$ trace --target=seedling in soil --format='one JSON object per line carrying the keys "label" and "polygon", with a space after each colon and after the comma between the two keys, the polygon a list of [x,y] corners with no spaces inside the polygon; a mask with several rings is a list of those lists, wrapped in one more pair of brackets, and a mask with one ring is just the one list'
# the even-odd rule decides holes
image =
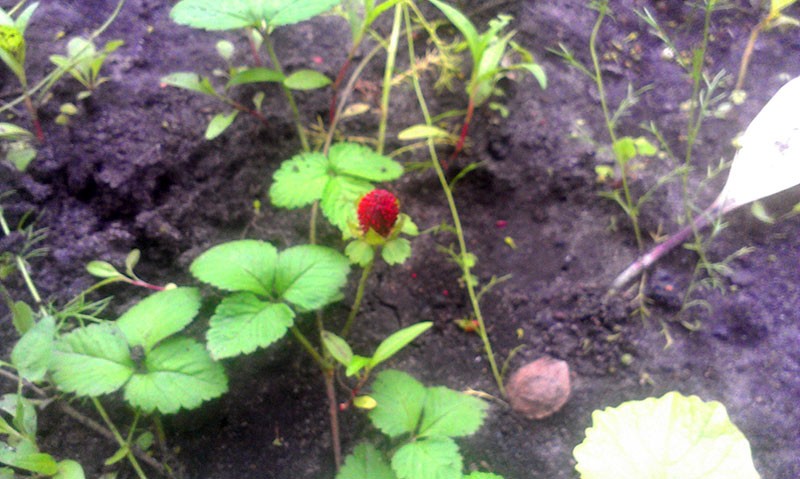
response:
{"label": "seedling in soil", "polygon": [[14,74],[22,86],[25,106],[31,116],[37,139],[43,141],[44,137],[36,109],[30,98],[28,78],[25,69],[25,63],[27,44],[24,35],[30,19],[38,6],[38,2],[35,2],[19,13],[15,19],[4,10],[0,9],[0,59]]}
{"label": "seedling in soil", "polygon": [[[470,53],[473,67],[467,84],[468,104],[465,119],[452,158],[456,158],[462,150],[475,109],[487,101],[496,91],[497,82],[514,71],[529,72],[534,76],[542,89],[546,88],[547,82],[546,74],[541,66],[535,62],[531,53],[512,40],[515,32],[502,33],[513,17],[502,15],[490,22],[489,27],[484,33],[479,34],[477,29],[467,17],[455,8],[439,0],[431,0],[463,35]],[[509,48],[521,56],[521,61],[515,62],[509,59]]]}
{"label": "seedling in soil", "polygon": [[741,206],[800,184],[800,121],[796,113],[800,107],[800,76],[790,81],[779,90],[752,121],[740,139],[741,147],[734,157],[726,184],[717,198],[703,213],[695,217],[694,221],[638,259],[617,277],[612,284],[612,292],[621,288],[668,252],[694,234],[728,212]]}
{"label": "seedling in soil", "polygon": [[124,44],[120,39],[107,42],[99,52],[93,42],[81,37],[74,37],[67,43],[67,55],[52,55],[50,59],[52,63],[63,69],[86,88],[77,94],[77,100],[84,100],[93,94],[100,85],[108,81],[108,77],[100,76],[100,72],[108,56]]}
{"label": "seedling in soil", "polygon": [[593,426],[587,429],[584,441],[574,449],[573,454],[577,462],[576,469],[582,479],[616,479],[622,477],[657,477],[711,479],[760,479],[754,466],[748,440],[730,420],[724,405],[716,401],[705,402],[696,396],[685,396],[673,391],[661,397],[625,402],[614,408],[594,411],[592,415]]}
{"label": "seedling in soil", "polygon": [[454,439],[474,434],[483,423],[487,406],[483,400],[445,387],[426,387],[408,374],[394,370],[380,372],[372,386],[371,396],[376,405],[369,413],[371,424],[390,438],[390,454],[385,454],[369,443],[358,444],[347,460],[335,479],[428,479],[432,478],[453,479],[503,479],[497,474],[475,472],[465,475],[463,471],[464,460]]}

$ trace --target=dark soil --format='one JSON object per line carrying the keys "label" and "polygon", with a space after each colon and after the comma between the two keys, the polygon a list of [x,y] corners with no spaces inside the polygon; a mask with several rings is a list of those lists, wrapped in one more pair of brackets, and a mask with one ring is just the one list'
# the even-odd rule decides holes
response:
{"label": "dark soil", "polygon": [[[612,186],[597,183],[594,166],[611,163],[609,155],[573,133],[579,119],[595,142],[608,143],[596,90],[590,80],[546,50],[563,43],[589,65],[588,39],[596,14],[581,0],[555,2],[518,1],[472,2],[460,6],[482,27],[499,12],[513,14],[518,42],[531,48],[548,73],[550,86],[542,92],[532,78],[502,83],[509,118],[480,107],[470,132],[471,144],[449,173],[476,161],[485,165],[459,182],[456,193],[470,249],[480,258],[476,273],[484,283],[493,275],[514,275],[487,295],[482,305],[499,359],[523,344],[511,363],[512,370],[545,354],[568,362],[574,374],[572,398],[560,412],[545,420],[529,421],[494,403],[482,430],[461,442],[467,465],[492,470],[508,478],[577,478],[571,451],[582,439],[593,410],[674,390],[724,403],[733,421],[751,441],[756,467],[764,479],[800,478],[800,237],[798,216],[767,226],[745,212],[734,213],[707,253],[712,261],[721,261],[744,246],[753,250],[730,264],[732,273],[723,278],[723,291],[697,292],[711,307],[679,312],[697,257],[684,249],[668,255],[649,275],[650,319],[639,319],[629,296],[605,297],[610,280],[638,255],[633,233],[619,207],[598,195]],[[2,202],[12,224],[28,211],[41,215],[36,225],[47,229],[47,255],[32,261],[34,279],[46,297],[62,302],[92,283],[82,267],[92,258],[120,264],[133,247],[143,251],[139,275],[154,283],[195,284],[187,272],[189,263],[209,246],[244,236],[270,241],[281,247],[306,241],[308,212],[271,209],[265,193],[277,164],[301,150],[281,91],[269,89],[264,108],[270,126],[243,115],[229,131],[210,143],[201,138],[207,122],[221,105],[197,94],[159,86],[159,77],[178,70],[208,73],[223,66],[213,47],[220,37],[236,41],[239,62],[247,62],[245,42],[239,36],[196,31],[173,24],[168,17],[171,2],[129,0],[118,19],[101,38],[126,40],[104,70],[112,78],[84,103],[68,128],[54,124],[59,106],[81,90],[76,82],[65,79],[54,88],[54,97],[39,110],[47,140],[25,174],[0,166],[0,190],[16,192]],[[196,412],[182,413],[166,421],[175,462],[185,478],[332,478],[333,465],[323,383],[314,365],[290,339],[275,346],[225,363],[230,374],[230,392]],[[415,238],[413,258],[401,268],[380,266],[372,277],[354,341],[367,352],[387,333],[421,320],[433,320],[436,326],[390,364],[428,383],[497,394],[478,336],[462,332],[452,321],[470,314],[458,270],[435,247],[455,242],[444,232]],[[598,42],[612,106],[618,104],[628,87],[653,86],[620,124],[621,134],[642,135],[639,125],[654,120],[676,152],[685,150],[686,113],[680,106],[691,96],[691,82],[678,64],[661,59],[663,46],[631,9],[648,7],[687,52],[701,40],[702,13],[687,2],[615,0]],[[796,30],[765,32],[757,42],[746,85],[748,100],[722,118],[708,117],[698,140],[691,190],[700,206],[712,200],[722,179],[700,186],[706,167],[733,156],[732,140],[785,81],[800,74],[800,37]],[[67,37],[90,32],[111,13],[115,2],[104,0],[46,0],[39,8],[29,28],[29,76],[38,79],[48,69],[47,56],[64,50]],[[350,40],[344,19],[329,16],[275,31],[275,46],[287,70],[312,66],[333,77],[343,62]],[[42,419],[40,438],[45,451],[83,463],[89,477],[98,477],[116,447],[50,407]],[[733,1],[733,8],[714,13],[707,72],[736,72],[749,32],[761,17],[748,1]],[[410,173],[390,187],[423,230],[450,219],[446,204],[433,171]],[[675,181],[659,191],[641,214],[645,235],[674,231],[683,208],[680,184]],[[347,135],[368,136],[376,133],[378,96],[370,95],[369,81],[379,86],[383,65],[369,67],[356,100],[372,103],[373,112],[342,125]],[[410,86],[401,85],[393,97],[391,133],[421,121]],[[343,445],[347,453],[364,437],[378,437],[359,411],[341,414]],[[652,158],[635,171],[634,189],[640,193],[678,165],[665,158]],[[303,116],[309,124],[327,113],[329,90],[298,95]],[[462,88],[429,96],[434,113],[467,105]],[[16,338],[6,309],[0,310],[0,353],[6,359]],[[788,212],[799,199],[795,190],[765,203],[776,216]],[[111,290],[121,311],[146,292],[122,287]],[[19,94],[17,82],[6,69],[0,69],[3,99]],[[343,304],[326,312],[331,321],[340,321],[352,299],[352,290]],[[29,299],[19,278],[11,276],[6,284],[19,298]],[[341,246],[334,232],[326,228],[323,240]],[[675,342],[666,350],[662,322]],[[254,199],[266,205],[261,215],[253,215]],[[13,383],[1,379],[2,392],[13,391]],[[634,361],[624,366],[621,355],[630,354]],[[421,153],[404,161],[425,161]],[[134,477],[124,466],[119,477]],[[392,138],[388,151],[402,144]]]}

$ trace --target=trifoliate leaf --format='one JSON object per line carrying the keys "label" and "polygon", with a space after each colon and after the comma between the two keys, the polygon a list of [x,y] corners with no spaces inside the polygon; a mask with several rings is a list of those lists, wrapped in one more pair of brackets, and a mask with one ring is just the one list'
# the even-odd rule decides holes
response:
{"label": "trifoliate leaf", "polygon": [[463,460],[457,445],[452,439],[444,437],[434,437],[406,444],[397,451],[392,459],[391,464],[399,479],[462,479]]}
{"label": "trifoliate leaf", "polygon": [[419,423],[427,391],[424,385],[406,373],[394,370],[387,370],[378,374],[373,385],[372,397],[377,401],[378,405],[369,413],[369,417],[374,426],[391,437],[414,432]]}
{"label": "trifoliate leaf", "polygon": [[11,355],[11,361],[18,370],[20,376],[28,381],[37,382],[44,378],[51,361],[54,341],[55,327],[55,319],[50,315],[44,317],[22,336],[13,349]]}
{"label": "trifoliate leaf", "polygon": [[147,355],[144,366],[147,373],[138,373],[133,376],[125,387],[125,398],[132,405],[148,413],[156,411],[167,414],[177,412],[180,408],[191,409],[196,408],[204,401],[218,397],[227,391],[227,378],[221,364],[214,361],[202,345],[189,338],[174,338],[162,343]]}
{"label": "trifoliate leaf", "polygon": [[411,255],[411,246],[409,241],[404,238],[396,238],[386,243],[381,250],[381,255],[384,260],[387,263],[391,265],[404,263]]}
{"label": "trifoliate leaf", "polygon": [[327,182],[322,196],[321,207],[324,216],[334,225],[340,229],[345,237],[349,237],[351,233],[350,224],[357,224],[356,203],[362,196],[372,190],[373,186],[367,181],[347,176],[337,176],[332,178]]}
{"label": "trifoliate leaf", "polygon": [[279,254],[276,270],[274,288],[276,293],[280,298],[293,304],[304,310],[314,310],[341,298],[341,288],[345,285],[350,268],[347,258],[337,251],[331,248],[315,245],[300,245],[285,250]]}
{"label": "trifoliate leaf", "polygon": [[200,293],[196,288],[175,288],[156,293],[142,300],[126,312],[117,320],[116,324],[124,334],[130,346],[142,346],[147,352],[157,343],[167,337],[185,328],[192,320],[199,310],[201,304]]}
{"label": "trifoliate leaf", "polygon": [[324,190],[330,178],[328,171],[329,165],[327,158],[322,153],[301,153],[282,163],[280,167],[273,175],[273,183],[269,190],[270,199],[274,206],[291,209],[308,205],[321,198]]}
{"label": "trifoliate leaf", "polygon": [[357,264],[362,267],[365,267],[374,260],[374,248],[369,244],[361,239],[357,239],[349,243],[345,249],[345,254],[353,264]]}
{"label": "trifoliate leaf", "polygon": [[586,429],[586,439],[575,448],[573,454],[577,462],[576,469],[583,479],[636,479],[660,477],[690,479],[758,479],[759,475],[753,465],[749,443],[745,437],[730,420],[724,406],[718,402],[705,402],[696,396],[684,396],[677,392],[669,392],[662,397],[626,402],[617,407],[593,411],[591,428]]}
{"label": "trifoliate leaf", "polygon": [[373,357],[370,363],[370,367],[373,368],[391,357],[410,343],[419,336],[433,326],[433,322],[422,322],[402,329],[392,334],[383,340],[377,348]]}
{"label": "trifoliate leaf", "polygon": [[136,367],[130,356],[129,346],[121,330],[115,324],[101,323],[77,329],[63,336],[56,342],[50,367],[54,381],[62,390],[84,396],[97,396],[115,391],[124,385],[133,373]]}
{"label": "trifoliate leaf", "polygon": [[399,178],[403,173],[403,168],[400,163],[386,156],[379,154],[370,148],[356,143],[338,143],[330,147],[329,157],[331,166],[336,173],[347,175],[371,181],[389,181]]}
{"label": "trifoliate leaf", "polygon": [[291,74],[283,80],[284,86],[293,90],[308,90],[321,88],[333,83],[328,77],[321,73],[314,70],[304,69],[295,72]]}
{"label": "trifoliate leaf", "polygon": [[266,347],[284,336],[293,323],[294,313],[288,306],[282,303],[274,303],[259,300],[254,294],[245,292],[233,294],[225,298],[217,307],[214,314],[210,320],[209,329],[206,336],[208,342],[207,347],[213,357],[218,359],[250,353],[260,347]]}
{"label": "trifoliate leaf", "polygon": [[271,294],[275,264],[277,260],[277,251],[275,247],[266,242],[254,240],[241,240],[221,244],[206,251],[192,263],[190,270],[197,279],[225,290],[234,291],[246,291],[265,296]]}
{"label": "trifoliate leaf", "polygon": [[476,397],[443,387],[430,387],[427,392],[422,420],[419,429],[418,436],[437,436],[458,437],[472,434],[478,430],[483,422],[487,406],[486,402]]}
{"label": "trifoliate leaf", "polygon": [[338,474],[336,475],[336,479],[397,479],[394,473],[381,452],[376,449],[372,444],[366,443],[362,443],[355,447],[353,453],[346,458],[344,463]]}

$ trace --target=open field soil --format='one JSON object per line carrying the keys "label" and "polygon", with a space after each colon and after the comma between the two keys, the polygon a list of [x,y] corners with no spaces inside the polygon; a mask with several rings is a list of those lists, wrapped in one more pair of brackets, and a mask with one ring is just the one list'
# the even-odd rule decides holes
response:
{"label": "open field soil", "polygon": [[[508,365],[510,371],[544,355],[567,361],[572,373],[572,397],[557,414],[532,422],[493,400],[481,431],[459,441],[467,467],[493,471],[509,479],[577,479],[571,450],[582,441],[594,410],[675,390],[724,403],[732,420],[750,440],[756,468],[764,479],[800,478],[800,216],[790,216],[767,225],[746,211],[734,212],[706,252],[710,261],[718,263],[746,247],[719,279],[720,289],[695,289],[691,297],[703,305],[682,310],[698,255],[680,247],[651,269],[644,284],[650,316],[643,319],[637,312],[636,288],[607,297],[609,283],[639,254],[633,230],[619,206],[599,195],[616,187],[613,179],[600,183],[594,167],[614,164],[594,82],[551,52],[562,42],[590,69],[589,36],[597,14],[583,0],[545,1],[462,2],[459,6],[482,30],[498,13],[512,14],[516,41],[532,50],[546,71],[550,85],[543,91],[531,76],[500,82],[508,117],[485,106],[477,109],[464,152],[447,166],[451,178],[469,164],[481,164],[458,182],[455,193],[469,248],[479,258],[474,272],[484,285],[493,276],[512,276],[483,296],[488,332],[500,361],[521,346]],[[179,70],[207,74],[226,65],[215,52],[215,43],[225,37],[238,47],[234,63],[250,61],[246,40],[235,34],[199,31],[176,25],[168,18],[173,1],[130,0],[100,40],[124,39],[104,69],[110,80],[83,102],[67,127],[54,123],[61,104],[73,100],[81,85],[70,79],[61,80],[39,112],[46,138],[26,173],[0,164],[0,191],[14,191],[1,202],[11,225],[31,211],[47,234],[45,255],[31,260],[32,275],[43,296],[62,303],[93,283],[83,266],[95,258],[121,265],[131,248],[143,251],[138,275],[154,284],[198,285],[187,270],[192,260],[214,244],[244,237],[270,241],[280,249],[308,241],[308,210],[283,211],[271,207],[266,193],[279,162],[301,151],[290,111],[279,87],[268,87],[263,107],[267,124],[245,115],[215,141],[203,140],[206,124],[223,106],[209,97],[160,85],[160,77]],[[324,385],[316,365],[289,336],[270,348],[224,362],[231,391],[197,410],[165,419],[170,451],[166,460],[181,478],[333,478],[334,469]],[[356,350],[371,351],[386,334],[419,321],[433,321],[435,326],[389,363],[428,384],[499,395],[478,336],[459,329],[453,321],[471,315],[467,294],[459,283],[460,270],[437,247],[455,244],[455,237],[443,230],[414,238],[412,258],[400,267],[375,266],[352,340]],[[687,1],[612,0],[613,19],[606,19],[598,37],[600,62],[612,108],[625,98],[627,90],[649,87],[618,125],[621,135],[648,136],[640,126],[654,121],[680,159],[661,154],[636,161],[630,186],[641,195],[678,166],[686,146],[687,102],[693,86],[684,68],[664,56],[664,45],[633,10],[646,7],[672,37],[680,51],[688,52],[702,41],[703,13]],[[688,188],[697,205],[708,205],[720,190],[726,174],[705,182],[707,168],[734,157],[733,141],[780,86],[800,74],[800,34],[795,30],[764,32],[757,41],[744,89],[749,93],[743,104],[731,108],[726,95],[712,107],[697,138]],[[109,0],[43,0],[28,29],[28,76],[39,79],[49,68],[48,55],[63,52],[68,38],[90,32],[105,20],[117,3]],[[274,45],[285,69],[313,68],[335,78],[351,44],[344,19],[330,15],[274,31]],[[92,479],[115,469],[119,478],[136,477],[124,462],[107,468],[102,463],[117,450],[114,444],[50,406],[40,418],[41,445],[49,454],[79,461]],[[746,0],[713,14],[706,73],[733,72],[719,92],[730,94],[749,33],[764,14]],[[451,220],[447,204],[433,169],[416,169],[388,186],[423,231]],[[640,214],[645,243],[677,229],[684,207],[680,180],[659,188]],[[379,54],[365,71],[350,101],[369,103],[371,111],[343,122],[340,132],[347,137],[376,137],[383,65]],[[410,82],[399,83],[392,94],[387,152],[403,146],[396,132],[423,121]],[[364,438],[380,438],[363,413],[352,408],[339,414],[345,454]],[[434,70],[422,75],[433,114],[466,107],[467,96],[457,80],[453,91],[433,92]],[[330,88],[297,94],[302,117],[307,126],[328,115]],[[109,318],[148,293],[132,287],[114,286],[103,291],[115,297]],[[787,214],[800,199],[796,188],[767,200],[764,206],[775,218]],[[325,310],[326,321],[341,325],[354,298],[358,273],[354,271],[344,301]],[[17,338],[7,309],[0,309],[0,358],[7,359]],[[20,94],[15,76],[0,68],[0,92],[6,102]],[[191,331],[200,338],[218,295],[207,287],[207,304]],[[21,277],[13,275],[3,283],[17,298],[31,301]],[[322,243],[344,248],[337,232],[326,223],[320,233]],[[429,161],[424,148],[397,157],[407,163]],[[111,411],[124,423],[129,413],[116,396]],[[0,377],[0,392],[14,392],[16,383]],[[93,417],[91,405],[75,399],[71,404]],[[380,19],[376,29],[388,35],[391,20]],[[255,90],[242,88],[241,99],[248,102]],[[400,54],[398,71],[408,69],[408,59]],[[439,153],[448,159],[453,147],[443,145]],[[300,322],[312,334],[313,317]],[[18,122],[31,127],[23,108]],[[797,4],[786,13],[800,17]]]}

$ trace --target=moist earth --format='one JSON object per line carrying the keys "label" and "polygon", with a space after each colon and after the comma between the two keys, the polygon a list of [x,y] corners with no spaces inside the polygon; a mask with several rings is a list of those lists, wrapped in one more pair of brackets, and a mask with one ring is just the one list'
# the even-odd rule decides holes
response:
{"label": "moist earth", "polygon": [[[632,294],[605,295],[611,280],[639,253],[629,221],[616,204],[599,196],[615,186],[598,181],[595,166],[612,164],[597,91],[590,79],[551,52],[562,43],[589,66],[588,38],[596,15],[583,1],[521,1],[465,2],[458,5],[482,28],[499,13],[513,14],[517,42],[531,49],[548,74],[549,86],[543,92],[531,77],[500,82],[508,117],[484,106],[477,110],[466,150],[447,169],[452,178],[469,163],[481,165],[458,182],[455,192],[469,247],[479,258],[475,272],[481,281],[512,275],[485,296],[483,306],[493,344],[501,361],[514,351],[510,371],[544,355],[563,360],[571,367],[573,392],[564,408],[549,418],[533,422],[492,401],[484,428],[460,443],[467,467],[493,471],[507,478],[578,478],[571,453],[591,423],[591,411],[675,390],[721,402],[751,443],[755,466],[764,479],[800,478],[800,374],[800,216],[789,216],[769,226],[745,211],[733,213],[706,253],[716,263],[747,247],[748,253],[731,260],[718,288],[693,292],[703,307],[681,308],[698,257],[681,248],[660,261],[647,276],[649,318],[636,314]],[[143,251],[138,274],[152,283],[196,284],[187,272],[190,262],[211,245],[243,237],[268,240],[280,248],[307,241],[307,212],[271,209],[265,192],[279,163],[301,150],[281,91],[268,87],[263,109],[268,125],[242,115],[231,129],[212,142],[202,139],[206,124],[222,105],[198,94],[160,86],[159,78],[174,71],[194,71],[207,75],[224,65],[213,46],[224,37],[237,45],[236,63],[248,61],[246,44],[239,35],[190,30],[169,21],[170,1],[130,0],[100,40],[125,40],[103,70],[111,79],[86,101],[67,127],[54,123],[60,103],[74,100],[81,87],[74,81],[62,80],[39,111],[46,138],[25,174],[0,165],[3,209],[13,225],[30,211],[47,234],[45,255],[31,260],[32,275],[44,296],[59,304],[92,283],[83,266],[97,258],[120,265],[131,248]],[[315,365],[288,339],[263,351],[224,362],[230,376],[230,392],[195,411],[166,419],[171,464],[182,478],[226,478],[334,477],[324,386]],[[435,326],[389,364],[430,384],[497,394],[479,338],[458,328],[453,321],[471,312],[457,269],[436,247],[454,244],[455,237],[442,231],[414,238],[412,259],[400,267],[378,266],[369,283],[354,342],[357,350],[368,351],[388,333],[421,320],[433,321]],[[700,44],[703,12],[688,2],[615,0],[597,41],[611,105],[619,104],[629,88],[649,87],[618,125],[622,135],[640,136],[653,120],[675,151],[685,150],[691,80],[681,67],[663,57],[664,46],[632,10],[647,8],[669,32],[682,53]],[[748,96],[743,104],[707,117],[698,138],[689,188],[697,205],[709,204],[726,176],[703,182],[707,169],[733,157],[732,141],[783,83],[800,74],[800,35],[794,30],[764,32],[757,41],[745,86]],[[115,1],[47,0],[40,5],[28,30],[28,76],[39,79],[49,68],[47,56],[64,51],[68,37],[91,33],[113,10]],[[287,71],[312,67],[334,78],[349,48],[349,32],[342,17],[325,16],[274,32],[275,47]],[[116,447],[50,406],[41,417],[40,441],[45,451],[83,463],[89,478],[119,468],[119,478],[135,476],[126,468],[102,466]],[[737,72],[749,33],[762,17],[754,2],[734,1],[713,15],[706,72]],[[433,170],[411,172],[388,187],[400,197],[403,209],[425,230],[450,220],[446,203]],[[640,217],[646,241],[677,229],[684,204],[679,180],[658,189]],[[368,67],[355,97],[373,110],[342,125],[350,137],[375,135],[383,64]],[[393,91],[388,152],[401,146],[395,133],[422,120],[411,86],[402,84]],[[663,155],[642,160],[633,171],[632,188],[640,195],[679,165]],[[341,413],[343,448],[348,453],[360,440],[381,438],[360,411]],[[327,115],[330,90],[298,94],[302,118],[308,125]],[[466,94],[460,87],[428,96],[434,113],[466,107]],[[127,286],[106,289],[116,297],[108,314],[123,311],[146,293]],[[7,359],[16,338],[7,309],[0,310],[0,354]],[[764,207],[778,218],[800,201],[796,189],[767,200]],[[20,93],[9,70],[0,69],[1,92],[6,102]],[[333,322],[342,320],[355,293],[350,289],[345,300],[325,313]],[[17,298],[31,300],[16,275],[3,281]],[[343,247],[334,230],[322,228],[322,242]],[[0,392],[13,392],[15,384],[0,378]],[[427,160],[421,153],[400,157],[407,162]],[[212,303],[194,329],[200,336]],[[121,405],[113,413],[122,421],[128,414]],[[241,99],[248,100],[255,91],[242,88]],[[795,5],[786,12],[797,17],[800,11]],[[426,72],[427,87],[436,78]]]}

